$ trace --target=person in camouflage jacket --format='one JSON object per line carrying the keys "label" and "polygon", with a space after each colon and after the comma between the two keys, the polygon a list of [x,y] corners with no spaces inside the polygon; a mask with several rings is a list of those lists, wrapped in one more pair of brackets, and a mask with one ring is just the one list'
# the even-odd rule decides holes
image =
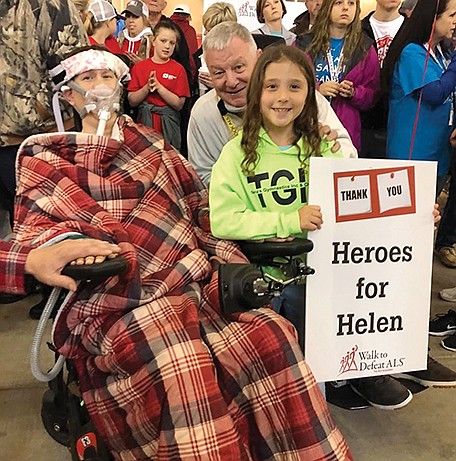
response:
{"label": "person in camouflage jacket", "polygon": [[[71,0],[1,0],[0,5],[0,171],[0,207],[9,211],[12,220],[15,189],[15,162],[17,151],[21,142],[30,135],[53,130],[55,126],[51,102],[53,94],[51,80],[47,73],[49,60],[56,57],[60,58],[75,47],[87,44],[88,40],[76,8]],[[63,115],[68,119],[69,113]]]}

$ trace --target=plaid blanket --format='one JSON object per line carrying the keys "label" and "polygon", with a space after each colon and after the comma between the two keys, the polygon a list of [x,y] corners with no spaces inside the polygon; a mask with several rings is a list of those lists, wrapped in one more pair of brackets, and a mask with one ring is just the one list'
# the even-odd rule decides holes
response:
{"label": "plaid blanket", "polygon": [[65,232],[78,232],[95,238],[110,239],[120,244],[129,263],[129,272],[96,286],[81,286],[55,320],[53,340],[59,351],[75,361],[85,402],[96,427],[117,460],[184,460],[188,461],[293,460],[323,461],[351,459],[345,440],[335,426],[311,373],[304,361],[291,324],[266,307],[226,319],[219,315],[216,274],[211,265],[213,257],[232,262],[246,261],[233,243],[216,239],[207,231],[207,192],[188,163],[150,129],[134,124],[129,118],[119,118],[120,140],[79,133],[35,135],[23,143],[18,158],[18,177],[16,241],[39,245]]}

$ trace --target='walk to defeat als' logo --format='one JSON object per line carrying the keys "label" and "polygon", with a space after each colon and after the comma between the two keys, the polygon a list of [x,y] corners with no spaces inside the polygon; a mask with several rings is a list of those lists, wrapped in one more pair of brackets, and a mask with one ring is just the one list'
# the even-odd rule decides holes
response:
{"label": "'walk to defeat als' logo", "polygon": [[338,376],[344,375],[349,372],[355,372],[368,370],[374,372],[374,373],[385,374],[394,368],[402,368],[405,364],[405,357],[391,357],[389,353],[384,351],[380,351],[376,349],[364,350],[359,351],[358,345],[356,344],[348,351],[342,357],[340,361],[340,366]]}
{"label": "'walk to defeat als' logo", "polygon": [[334,184],[335,200],[336,222],[342,222],[401,215],[416,213],[415,174],[414,166],[408,167],[385,168],[334,173]]}

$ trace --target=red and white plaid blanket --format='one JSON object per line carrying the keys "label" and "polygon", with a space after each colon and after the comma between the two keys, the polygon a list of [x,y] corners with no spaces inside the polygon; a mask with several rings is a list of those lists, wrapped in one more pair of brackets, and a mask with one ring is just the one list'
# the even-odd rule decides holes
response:
{"label": "red and white plaid blanket", "polygon": [[216,239],[201,227],[207,193],[191,166],[150,129],[134,124],[129,118],[120,118],[120,140],[79,133],[33,135],[21,147],[18,159],[18,177],[16,241],[39,245],[60,234],[76,231],[88,236],[119,242],[129,263],[129,271],[96,287],[81,287],[57,318],[53,339],[60,352],[73,359],[77,367],[83,397],[95,425],[117,460],[184,460],[189,461],[292,460],[323,461],[351,459],[345,440],[335,426],[313,377],[304,361],[291,325],[268,308],[240,314],[228,320],[219,315],[216,275],[211,266],[210,255],[232,262],[246,261],[234,244]]}

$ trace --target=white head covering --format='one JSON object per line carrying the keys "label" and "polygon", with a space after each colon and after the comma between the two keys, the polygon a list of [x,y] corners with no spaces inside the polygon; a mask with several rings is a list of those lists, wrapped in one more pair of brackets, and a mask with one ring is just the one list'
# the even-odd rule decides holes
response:
{"label": "white head covering", "polygon": [[50,70],[50,74],[54,81],[54,90],[59,91],[63,85],[78,75],[85,72],[92,70],[108,69],[112,71],[119,80],[129,80],[129,68],[120,58],[108,51],[90,49],[73,55],[61,61],[59,65]]}

